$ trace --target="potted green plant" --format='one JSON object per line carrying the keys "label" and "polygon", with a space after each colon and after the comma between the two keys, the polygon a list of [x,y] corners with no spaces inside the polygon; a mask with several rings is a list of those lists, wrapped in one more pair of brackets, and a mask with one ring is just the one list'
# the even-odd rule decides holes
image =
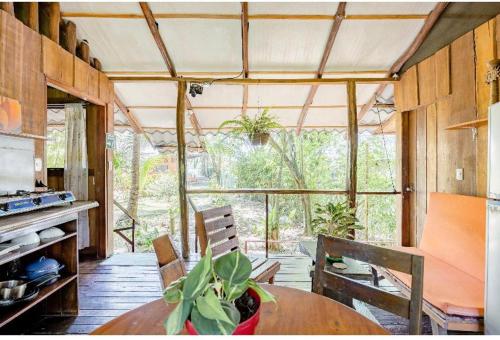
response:
{"label": "potted green plant", "polygon": [[261,113],[256,115],[255,118],[251,118],[247,115],[242,115],[237,119],[224,121],[219,127],[219,130],[225,126],[229,126],[233,129],[231,131],[236,134],[246,134],[253,145],[266,145],[269,139],[271,130],[283,127],[278,123],[277,123],[275,118],[269,114],[269,109],[265,108]]}
{"label": "potted green plant", "polygon": [[[316,235],[321,234],[342,238],[350,238],[353,231],[364,229],[356,216],[356,208],[350,208],[347,202],[339,202],[337,203],[331,202],[324,204],[316,204],[315,217],[311,222],[313,230]],[[327,261],[331,264],[337,262],[343,262],[342,257],[335,257],[327,256]]]}
{"label": "potted green plant", "polygon": [[274,297],[257,284],[254,280],[250,279],[252,268],[250,260],[239,251],[231,252],[212,261],[212,251],[207,247],[206,254],[189,274],[170,284],[164,292],[164,298],[168,304],[178,304],[166,320],[165,326],[168,335],[179,334],[185,326],[189,334],[194,335],[200,334],[205,335],[253,335],[259,320],[261,303],[275,301]]}

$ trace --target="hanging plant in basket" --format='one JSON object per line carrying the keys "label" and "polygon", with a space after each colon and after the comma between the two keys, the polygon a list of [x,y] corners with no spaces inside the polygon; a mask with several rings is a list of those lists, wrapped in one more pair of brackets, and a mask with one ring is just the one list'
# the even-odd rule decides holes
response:
{"label": "hanging plant in basket", "polygon": [[253,335],[259,320],[261,303],[275,301],[274,297],[250,278],[252,267],[250,260],[239,251],[231,252],[214,260],[209,245],[206,254],[187,276],[183,277],[169,285],[164,292],[164,298],[168,304],[178,303],[176,307],[165,322],[167,334],[172,335],[180,333],[185,326],[190,335]]}
{"label": "hanging plant in basket", "polygon": [[228,126],[231,127],[231,132],[239,135],[243,134],[247,136],[252,145],[266,145],[269,139],[271,130],[283,127],[278,123],[274,117],[269,114],[269,109],[265,108],[261,113],[256,115],[253,119],[246,115],[242,115],[237,119],[224,121],[219,127],[219,130],[224,127]]}

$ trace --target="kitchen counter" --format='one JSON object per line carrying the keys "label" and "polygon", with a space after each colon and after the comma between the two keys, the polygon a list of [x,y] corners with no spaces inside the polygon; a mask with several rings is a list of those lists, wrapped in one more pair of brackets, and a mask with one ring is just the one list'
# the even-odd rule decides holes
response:
{"label": "kitchen counter", "polygon": [[76,201],[71,204],[67,204],[62,206],[57,206],[25,213],[0,218],[0,242],[4,242],[27,233],[39,231],[64,222],[76,219],[78,212],[91,209],[99,206],[98,202],[92,201]]}

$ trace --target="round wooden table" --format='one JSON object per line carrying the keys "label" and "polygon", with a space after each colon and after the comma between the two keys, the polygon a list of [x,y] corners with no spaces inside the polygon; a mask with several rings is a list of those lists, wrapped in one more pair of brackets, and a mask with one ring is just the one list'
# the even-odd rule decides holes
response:
{"label": "round wooden table", "polygon": [[[387,331],[354,310],[328,298],[312,293],[290,288],[271,285],[264,285],[266,289],[276,297],[278,303],[266,303],[262,305],[259,325],[256,330],[256,334],[265,335],[290,335],[313,334],[323,335],[334,334],[356,335],[373,334],[388,334]],[[93,332],[94,335],[165,335],[165,330],[163,324],[167,316],[172,310],[175,305],[167,305],[163,299],[158,299],[126,313],[103,325]],[[187,334],[184,329],[183,334]]]}

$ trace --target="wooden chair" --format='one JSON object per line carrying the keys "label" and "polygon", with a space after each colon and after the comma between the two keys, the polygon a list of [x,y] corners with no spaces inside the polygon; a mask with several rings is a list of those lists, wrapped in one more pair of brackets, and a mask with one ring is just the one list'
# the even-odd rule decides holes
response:
{"label": "wooden chair", "polygon": [[165,234],[152,241],[157,258],[162,287],[164,289],[172,282],[187,274],[185,263],[173,245],[172,240],[168,234]]}
{"label": "wooden chair", "polygon": [[[346,299],[353,298],[409,319],[409,334],[421,334],[423,283],[424,257],[420,256],[349,240],[320,235],[318,238],[313,292],[328,296],[341,302]],[[374,265],[410,274],[412,278],[411,287],[411,295],[409,299],[402,296],[393,294],[379,288],[365,284],[338,274],[325,270],[325,258],[326,254],[337,257],[343,256]]]}
{"label": "wooden chair", "polygon": [[[235,225],[231,206],[226,206],[195,212],[197,233],[199,238],[201,255],[204,256],[209,240],[211,247],[213,257],[217,257],[225,254],[229,252],[239,250],[239,242]],[[276,261],[272,261],[267,259],[259,259],[253,258],[252,260],[252,273],[251,278],[258,282],[266,282],[273,283],[275,274],[280,270],[280,263]]]}

